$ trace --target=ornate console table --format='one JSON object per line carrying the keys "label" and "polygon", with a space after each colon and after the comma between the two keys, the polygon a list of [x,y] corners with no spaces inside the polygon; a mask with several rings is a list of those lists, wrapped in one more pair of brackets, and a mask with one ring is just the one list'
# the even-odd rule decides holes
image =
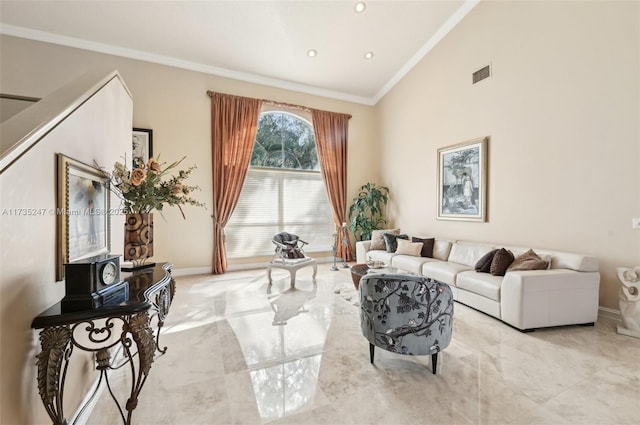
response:
{"label": "ornate console table", "polygon": [[[175,281],[171,275],[172,264],[164,263],[152,268],[122,275],[129,286],[129,298],[122,303],[84,311],[65,311],[60,302],[34,318],[31,328],[40,329],[41,352],[37,356],[37,378],[39,392],[46,410],[55,425],[67,425],[63,410],[63,399],[66,374],[74,348],[95,354],[96,368],[99,372],[99,382],[90,398],[93,398],[104,380],[125,424],[130,425],[133,410],[137,407],[138,397],[148,375],[156,353],[165,354],[167,347],[159,348],[159,336],[175,292]],[[124,407],[113,393],[110,386],[107,372],[128,365],[132,380],[131,391]],[[123,360],[116,362],[111,355],[111,348],[122,347]]]}

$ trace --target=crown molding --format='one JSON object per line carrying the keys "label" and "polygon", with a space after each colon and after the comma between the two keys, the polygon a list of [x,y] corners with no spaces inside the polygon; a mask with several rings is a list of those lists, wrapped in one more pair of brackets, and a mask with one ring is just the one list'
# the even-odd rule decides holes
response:
{"label": "crown molding", "polygon": [[102,43],[94,42],[77,38],[6,24],[1,24],[0,29],[0,34],[65,46],[148,62],[224,77],[257,84],[289,90],[350,102],[372,106],[374,105],[373,98],[360,96],[334,91],[274,78],[207,65],[195,62],[187,61],[133,49]]}
{"label": "crown molding", "polygon": [[373,97],[356,96],[348,93],[340,92],[245,72],[237,71],[169,57],[133,49],[102,43],[6,24],[0,25],[0,34],[12,36],[86,50],[153,63],[174,67],[232,79],[324,97],[371,106],[375,105],[381,99],[425,57],[433,47],[439,43],[481,0],[466,0],[463,4],[409,60],[402,67]]}
{"label": "crown molding", "polygon": [[400,69],[380,90],[372,99],[374,105],[380,100],[401,80],[430,52],[432,48],[436,46],[481,0],[466,0],[460,7],[412,57]]}

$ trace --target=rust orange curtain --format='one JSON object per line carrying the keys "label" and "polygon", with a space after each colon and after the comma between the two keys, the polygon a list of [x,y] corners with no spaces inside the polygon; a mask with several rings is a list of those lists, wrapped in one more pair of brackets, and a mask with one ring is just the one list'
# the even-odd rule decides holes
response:
{"label": "rust orange curtain", "polygon": [[346,252],[343,252],[342,240],[344,236],[350,241],[347,229],[346,235],[342,235],[342,223],[347,222],[346,212],[347,192],[347,153],[348,127],[350,115],[318,110],[312,110],[313,124],[318,155],[320,162],[322,175],[333,211],[333,218],[336,225],[340,228],[339,232],[338,256],[348,261],[353,261],[353,254],[351,243],[347,243]]}
{"label": "rust orange curtain", "polygon": [[250,162],[254,142],[257,130],[257,124],[262,104],[262,100],[210,92],[211,100],[211,116],[213,187],[213,204],[214,232],[213,259],[213,274],[221,274],[227,270],[227,261],[224,228],[237,204]]}

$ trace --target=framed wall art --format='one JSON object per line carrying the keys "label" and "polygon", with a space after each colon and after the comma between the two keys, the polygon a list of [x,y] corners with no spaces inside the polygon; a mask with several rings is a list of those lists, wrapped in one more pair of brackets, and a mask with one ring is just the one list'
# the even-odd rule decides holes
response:
{"label": "framed wall art", "polygon": [[57,154],[58,175],[57,208],[57,261],[56,280],[64,280],[64,264],[73,261],[110,253],[109,176],[100,170],[68,157],[62,154]]}
{"label": "framed wall art", "polygon": [[483,137],[443,148],[438,149],[438,171],[437,186],[438,190],[437,219],[444,220],[454,220],[487,222],[487,162],[488,137]]}
{"label": "framed wall art", "polygon": [[136,168],[136,162],[139,161],[146,164],[153,155],[152,151],[153,143],[153,132],[151,129],[133,128],[132,139],[132,168]]}

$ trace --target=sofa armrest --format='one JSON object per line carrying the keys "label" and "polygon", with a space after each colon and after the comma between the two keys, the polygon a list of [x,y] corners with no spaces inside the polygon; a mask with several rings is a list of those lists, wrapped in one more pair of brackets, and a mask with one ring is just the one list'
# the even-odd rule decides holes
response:
{"label": "sofa armrest", "polygon": [[549,270],[517,271],[507,272],[501,286],[501,320],[521,330],[567,325],[592,323],[597,320],[600,276],[599,272],[579,272],[567,269],[553,269]]}
{"label": "sofa armrest", "polygon": [[357,241],[356,244],[356,259],[357,263],[366,263],[367,261],[366,254],[370,249],[371,242],[372,241],[369,240],[365,241]]}

